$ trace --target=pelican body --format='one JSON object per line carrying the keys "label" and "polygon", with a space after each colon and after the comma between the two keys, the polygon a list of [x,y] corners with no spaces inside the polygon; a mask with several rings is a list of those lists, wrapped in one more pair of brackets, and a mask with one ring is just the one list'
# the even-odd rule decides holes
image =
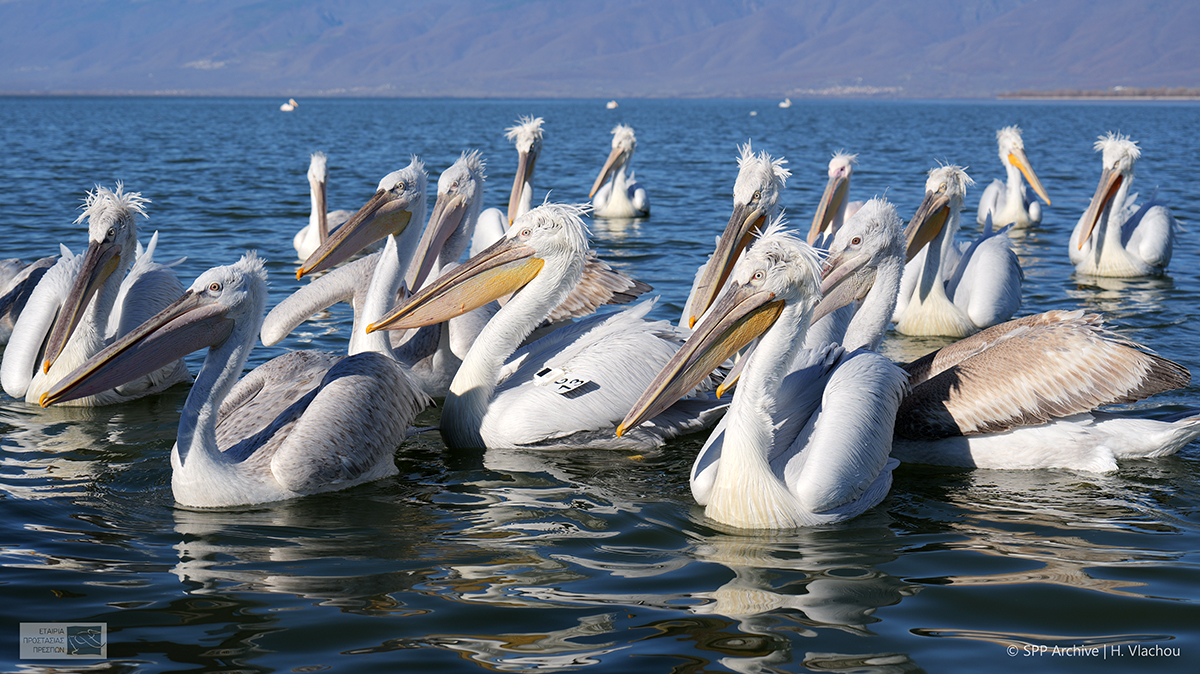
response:
{"label": "pelican body", "polygon": [[[1019,469],[1060,468],[1101,472],[1117,469],[1117,459],[1169,455],[1200,435],[1200,409],[1157,420],[1104,411],[1103,406],[1133,402],[1189,383],[1187,370],[1105,330],[1101,317],[1078,311],[1052,311],[1007,321],[959,341],[905,366],[911,388],[897,412],[892,456],[904,461],[967,467]],[[895,300],[904,248],[897,229],[880,228],[855,216],[836,234],[824,272],[824,301],[835,305],[851,299],[862,298],[846,338],[847,346],[879,347]]]}
{"label": "pelican body", "polygon": [[691,474],[691,492],[708,517],[724,524],[745,529],[783,529],[832,523],[852,518],[881,502],[890,488],[892,469],[899,463],[889,458],[894,414],[906,389],[904,372],[872,351],[848,352],[835,344],[811,351],[799,348],[821,297],[818,255],[808,244],[780,231],[777,220],[736,264],[728,286],[688,339],[626,416],[619,431],[630,430],[694,385],[695,381],[757,336],[758,343],[747,358],[727,413],[696,458]]}
{"label": "pelican body", "polygon": [[26,265],[17,259],[0,260],[0,345],[7,344],[17,319],[24,308],[32,292],[45,274],[56,262],[58,256],[49,256]]}
{"label": "pelican body", "polygon": [[1006,237],[988,227],[975,241],[959,243],[954,239],[959,228],[966,187],[973,183],[961,167],[949,165],[932,169],[927,180],[925,198],[907,228],[909,262],[900,289],[893,319],[899,332],[909,335],[936,335],[964,337],[1008,319],[1020,308],[1022,273],[1019,262]]}
{"label": "pelican body", "polygon": [[[157,243],[157,231],[144,249],[137,241],[137,217],[145,217],[146,200],[138,193],[126,193],[119,183],[115,191],[100,187],[89,193],[77,222],[88,221],[89,243],[86,253],[76,256],[64,247],[60,258],[43,276],[31,293],[15,325],[0,366],[0,380],[6,393],[36,405],[42,394],[120,335],[125,334],[176,298],[183,289],[170,267],[153,261]],[[181,358],[112,389],[99,391],[71,402],[78,406],[95,406],[123,402],[159,392],[192,378]]]}
{"label": "pelican body", "polygon": [[650,206],[646,191],[635,179],[632,171],[628,171],[637,143],[632,127],[621,124],[613,128],[612,150],[589,192],[589,198],[593,199],[594,216],[604,218],[636,218],[649,216]]}
{"label": "pelican body", "polygon": [[1141,153],[1137,144],[1126,136],[1110,133],[1097,139],[1095,150],[1102,153],[1103,169],[1098,187],[1087,209],[1070,236],[1069,255],[1077,273],[1105,277],[1134,277],[1158,275],[1164,272],[1171,259],[1178,226],[1170,210],[1153,198],[1138,207],[1136,203],[1137,195],[1129,192],[1134,173],[1134,166]]}
{"label": "pelican body", "polygon": [[330,234],[347,221],[352,215],[351,211],[341,210],[327,212],[327,156],[321,152],[316,152],[311,155],[307,176],[310,187],[310,196],[311,206],[308,224],[297,232],[293,238],[293,244],[300,260],[306,259],[328,238]]}
{"label": "pelican body", "polygon": [[664,321],[644,320],[654,303],[645,301],[631,308],[583,319],[524,346],[518,346],[563,300],[582,275],[588,248],[581,207],[545,204],[520,217],[502,240],[436,280],[367,330],[414,328],[443,321],[517,290],[479,334],[455,376],[442,409],[441,432],[449,447],[530,447],[543,449],[656,447],[677,434],[703,428],[724,405],[711,401],[689,401],[657,418],[654,427],[626,438],[616,438],[615,427],[654,373],[684,341],[681,333]]}
{"label": "pelican body", "polygon": [[44,406],[95,393],[190,351],[208,347],[208,354],[186,401],[171,456],[173,495],[180,505],[203,508],[235,506],[282,500],[307,494],[342,489],[397,473],[392,456],[415,416],[429,401],[389,355],[370,351],[346,357],[315,351],[295,351],[267,362],[237,381],[258,334],[266,302],[266,274],[261,260],[251,252],[235,264],[205,271],[176,302],[92,358],[40,399]]}
{"label": "pelican body", "polygon": [[[1011,224],[1015,228],[1019,229],[1039,224],[1042,218],[1042,207],[1030,192],[1030,187],[1047,205],[1051,202],[1040,180],[1034,171],[1025,153],[1020,127],[1008,126],[996,131],[999,157],[1006,171],[1006,181],[995,180],[983,191],[977,213],[977,223],[984,226],[990,214],[993,228],[1000,228]],[[1024,184],[1027,178],[1029,185]]]}

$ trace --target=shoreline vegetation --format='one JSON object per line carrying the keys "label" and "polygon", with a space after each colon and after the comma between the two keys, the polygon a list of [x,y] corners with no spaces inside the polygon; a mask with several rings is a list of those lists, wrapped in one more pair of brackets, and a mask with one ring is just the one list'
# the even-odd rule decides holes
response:
{"label": "shoreline vegetation", "polygon": [[1082,100],[1200,100],[1200,88],[1178,87],[1166,87],[1144,88],[1115,86],[1107,89],[1089,90],[1063,89],[1048,91],[1023,90],[998,94],[997,98],[1004,99],[1059,99]]}

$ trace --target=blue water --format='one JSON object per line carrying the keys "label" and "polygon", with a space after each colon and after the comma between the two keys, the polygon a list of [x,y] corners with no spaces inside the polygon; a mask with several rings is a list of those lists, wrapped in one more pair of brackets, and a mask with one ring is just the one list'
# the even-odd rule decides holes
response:
{"label": "blue water", "polygon": [[[37,409],[0,395],[0,658],[4,670],[47,671],[55,661],[18,660],[18,628],[22,622],[104,622],[109,630],[107,662],[56,661],[68,668],[91,664],[125,672],[232,671],[617,671],[628,672],[921,671],[1193,671],[1200,652],[1200,445],[1161,459],[1124,462],[1117,473],[964,471],[902,466],[883,505],[844,525],[752,536],[714,526],[692,502],[686,475],[702,438],[688,438],[636,460],[620,452],[447,451],[435,433],[409,440],[396,454],[399,476],[341,492],[218,513],[178,509],[171,501],[169,455],[185,390],[117,407]],[[295,113],[280,114],[277,101],[248,99],[0,98],[2,256],[30,259],[87,244],[83,226],[72,224],[87,189],[120,181],[152,200],[143,235],[160,230],[160,257],[188,256],[177,268],[185,281],[254,247],[268,259],[274,303],[296,288],[292,234],[307,221],[307,155],[321,149],[330,156],[329,208],[357,209],[382,177],[419,154],[435,179],[465,149],[479,148],[490,161],[487,206],[504,205],[516,157],[502,130],[527,113],[547,118],[536,186],[557,201],[582,202],[609,148],[609,130],[620,121],[635,126],[639,142],[634,168],[651,195],[653,217],[642,222],[592,224],[593,246],[616,267],[656,287],[659,317],[676,319],[692,277],[728,218],[739,142],[787,157],[792,174],[783,201],[797,229],[808,229],[832,151],[859,152],[852,198],[884,195],[910,216],[921,199],[926,171],[940,161],[962,164],[979,183],[967,194],[971,213],[985,184],[1002,175],[993,131],[1011,123],[1024,127],[1027,153],[1052,198],[1041,227],[1014,241],[1026,273],[1022,314],[1077,306],[1103,312],[1119,333],[1197,371],[1200,207],[1194,171],[1200,158],[1200,105],[1160,103],[801,102],[782,110],[772,101],[624,101],[613,111],[598,101],[305,100]],[[1110,130],[1126,132],[1144,148],[1134,188],[1167,201],[1184,228],[1167,277],[1125,281],[1075,278],[1065,242],[1100,178],[1094,138]],[[341,306],[308,323],[277,347],[256,349],[250,368],[292,348],[344,349],[351,314]],[[1200,405],[1196,384],[1130,407],[1149,417]],[[942,344],[890,335],[883,350],[906,360]],[[435,425],[438,412],[429,409],[418,422]]]}

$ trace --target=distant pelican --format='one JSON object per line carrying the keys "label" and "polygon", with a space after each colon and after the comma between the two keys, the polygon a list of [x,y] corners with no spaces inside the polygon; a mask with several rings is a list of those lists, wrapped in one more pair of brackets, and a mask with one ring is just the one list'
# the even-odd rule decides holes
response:
{"label": "distant pelican", "polygon": [[316,152],[311,155],[307,176],[310,187],[311,208],[308,224],[297,232],[293,239],[293,244],[300,260],[307,259],[328,237],[330,233],[346,222],[354,214],[347,210],[327,211],[327,158],[323,152]]}
{"label": "distant pelican", "polygon": [[[1190,410],[1161,421],[1102,411],[1101,406],[1133,402],[1189,383],[1187,370],[1105,330],[1101,317],[1078,311],[1052,311],[1016,319],[987,329],[906,365],[912,390],[898,409],[892,456],[904,461],[945,465],[1016,469],[1059,468],[1093,471],[1116,470],[1116,459],[1169,455],[1200,435],[1200,410]],[[847,332],[846,348],[878,348],[896,297],[903,252],[898,226],[880,227],[862,217],[872,201],[835,236],[824,271],[824,302],[835,304],[861,297],[861,304]]]}
{"label": "distant pelican", "polygon": [[765,225],[777,218],[782,209],[779,202],[790,173],[784,166],[786,159],[773,157],[761,150],[756,156],[749,141],[739,147],[738,172],[733,191],[733,210],[726,226],[717,241],[716,249],[698,273],[685,305],[681,323],[691,328],[709,308],[723,287],[738,257]]}
{"label": "distant pelican", "polygon": [[543,117],[522,116],[516,124],[506,130],[506,138],[514,143],[518,154],[518,161],[506,213],[497,208],[489,208],[482,212],[472,240],[471,255],[476,254],[500,239],[518,216],[531,210],[533,195],[533,179],[537,161],[541,154],[543,139]]}
{"label": "distant pelican", "polygon": [[989,212],[992,216],[992,226],[997,229],[1011,224],[1016,228],[1022,228],[1041,223],[1041,205],[1030,193],[1023,180],[1022,175],[1041,199],[1047,204],[1051,202],[1041,182],[1033,170],[1025,153],[1020,128],[1016,126],[1008,126],[996,131],[1000,159],[1007,173],[1006,183],[996,179],[985,189],[979,203],[977,217],[978,224],[985,225]]}
{"label": "distant pelican", "polygon": [[[64,248],[63,255],[34,288],[16,324],[0,365],[0,379],[7,394],[36,404],[43,393],[110,342],[129,331],[172,301],[183,289],[170,267],[152,261],[157,243],[157,231],[143,251],[137,240],[136,217],[145,217],[144,205],[149,202],[138,193],[125,193],[119,182],[115,192],[100,186],[88,194],[84,211],[75,222],[88,221],[89,245],[85,255],[73,256]],[[109,405],[157,393],[177,383],[191,380],[183,359],[167,362],[134,382],[124,382],[116,389],[98,391],[73,403],[79,406]]]}
{"label": "distant pelican", "polygon": [[609,109],[614,109],[620,106],[616,100],[610,100],[610,101],[606,103],[606,108]]}
{"label": "distant pelican", "polygon": [[[422,230],[421,223],[425,221],[427,177],[422,160],[413,155],[408,166],[384,176],[380,181],[375,195],[308,257],[296,272],[297,278],[333,267],[374,243],[382,240],[389,234],[395,234],[402,254],[412,254]],[[418,223],[416,227],[408,227],[413,219]]]}
{"label": "distant pelican", "polygon": [[799,349],[820,297],[819,257],[809,245],[780,230],[777,220],[737,263],[727,289],[620,424],[618,433],[627,432],[693,387],[700,377],[757,337],[759,342],[748,357],[728,412],[697,457],[690,475],[693,495],[708,517],[724,524],[746,529],[781,529],[834,523],[853,518],[882,501],[890,489],[892,469],[899,463],[889,458],[895,412],[906,389],[904,372],[870,350],[850,353],[835,345],[812,351]]}
{"label": "distant pelican", "polygon": [[988,228],[976,241],[959,243],[955,239],[959,226],[966,187],[973,182],[960,167],[950,165],[932,169],[927,180],[925,198],[907,228],[909,262],[900,290],[894,317],[897,331],[909,335],[937,335],[963,337],[1009,319],[1020,306],[1022,274],[1018,260],[1007,239]]}
{"label": "distant pelican", "polygon": [[82,365],[77,371],[40,399],[43,406],[98,392],[192,351],[207,347],[209,352],[185,403],[172,456],[172,493],[179,504],[192,507],[222,507],[282,500],[308,494],[342,489],[397,473],[393,455],[415,417],[429,402],[390,355],[370,351],[347,357],[315,351],[294,351],[263,364],[236,383],[256,339],[266,303],[266,274],[261,260],[251,252],[234,264],[205,271],[180,299]]}
{"label": "distant pelican", "polygon": [[653,301],[613,313],[593,316],[557,330],[519,349],[520,342],[558,305],[581,276],[588,248],[585,225],[579,215],[585,208],[546,203],[518,219],[503,240],[438,279],[367,330],[413,328],[440,322],[519,289],[478,336],[457,373],[443,407],[440,430],[449,447],[529,447],[542,449],[655,447],[677,434],[701,429],[723,405],[707,400],[689,400],[655,418],[653,426],[619,439],[614,434],[617,424],[657,370],[683,342],[683,336],[665,321],[645,321]]}
{"label": "distant pelican", "polygon": [[645,190],[635,179],[633,173],[626,174],[636,147],[636,139],[632,127],[622,124],[613,128],[612,150],[589,192],[589,198],[593,198],[594,216],[604,218],[633,218],[649,216],[649,200]]}
{"label": "distant pelican", "polygon": [[1110,133],[1097,139],[1094,150],[1102,152],[1103,169],[1099,185],[1088,207],[1070,236],[1069,255],[1077,273],[1105,277],[1133,277],[1163,274],[1170,261],[1176,235],[1177,224],[1170,210],[1152,197],[1139,208],[1135,205],[1137,194],[1129,194],[1135,163],[1140,156],[1140,148],[1125,135]]}
{"label": "distant pelican", "polygon": [[862,206],[863,202],[846,202],[854,166],[858,155],[839,151],[833,154],[828,166],[828,181],[815,214],[808,238],[808,243],[820,249],[827,248],[829,242],[838,228]]}
{"label": "distant pelican", "polygon": [[16,321],[26,304],[33,290],[45,274],[57,262],[57,256],[50,256],[38,260],[27,265],[16,259],[0,260],[0,269],[3,273],[0,283],[0,345],[7,344]]}
{"label": "distant pelican", "polygon": [[289,99],[286,103],[280,105],[280,110],[287,112],[293,111],[300,104],[293,99]]}
{"label": "distant pelican", "polygon": [[778,104],[778,107],[783,108],[790,108],[792,105],[790,98],[786,98]]}

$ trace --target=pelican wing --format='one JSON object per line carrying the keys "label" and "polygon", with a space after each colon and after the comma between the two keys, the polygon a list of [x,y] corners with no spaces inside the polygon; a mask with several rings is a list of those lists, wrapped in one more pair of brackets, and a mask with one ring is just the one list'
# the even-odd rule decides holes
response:
{"label": "pelican wing", "polygon": [[985,224],[989,213],[994,215],[1001,212],[1006,202],[1006,186],[1004,182],[998,179],[994,179],[984,191],[980,199],[977,214],[977,223],[981,225]]}
{"label": "pelican wing", "polygon": [[1150,266],[1157,268],[1166,268],[1171,260],[1178,225],[1170,210],[1159,202],[1149,199],[1123,226],[1123,237],[1126,249]]}
{"label": "pelican wing", "polygon": [[946,295],[951,298],[955,305],[961,308],[976,326],[986,327],[998,324],[1011,318],[1020,307],[1023,275],[1018,258],[1009,245],[1005,228],[982,236],[972,242],[963,253],[946,285]]}
{"label": "pelican wing", "polygon": [[126,334],[171,304],[183,294],[184,288],[172,268],[187,258],[180,258],[166,264],[155,262],[153,258],[159,233],[155,231],[145,249],[139,242],[134,263],[122,281],[106,331],[107,339]]}
{"label": "pelican wing", "polygon": [[39,260],[16,270],[3,287],[4,293],[0,298],[0,345],[7,343],[13,326],[26,305],[33,291],[47,272],[57,262],[57,256],[50,256]]}
{"label": "pelican wing", "polygon": [[1024,425],[1032,425],[1091,410],[1099,406],[1134,402],[1159,392],[1186,386],[1191,379],[1187,370],[1105,330],[1099,315],[1060,311],[1051,311],[998,325],[920,359],[905,368],[912,374],[913,390],[901,406],[896,425],[896,433],[909,439],[928,440],[958,435],[997,432]]}
{"label": "pelican wing", "polygon": [[620,272],[611,268],[607,263],[597,257],[594,250],[589,249],[580,281],[567,296],[559,306],[552,310],[547,320],[553,322],[584,316],[593,313],[600,306],[607,304],[626,304],[652,289],[649,285],[631,278]]}
{"label": "pelican wing", "polygon": [[223,451],[243,443],[242,450],[250,454],[274,436],[282,436],[303,410],[303,406],[289,411],[294,403],[311,393],[321,382],[326,372],[343,357],[337,354],[312,350],[291,352],[275,358],[254,369],[238,382],[223,401],[218,411],[217,446]]}

